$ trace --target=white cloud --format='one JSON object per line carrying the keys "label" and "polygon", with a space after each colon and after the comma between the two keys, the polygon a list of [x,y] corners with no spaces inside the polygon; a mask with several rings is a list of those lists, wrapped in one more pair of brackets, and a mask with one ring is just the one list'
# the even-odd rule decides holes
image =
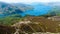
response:
{"label": "white cloud", "polygon": [[0,0],[1,1],[11,3],[16,3],[20,2],[23,3],[27,3],[38,2],[60,2],[60,0]]}

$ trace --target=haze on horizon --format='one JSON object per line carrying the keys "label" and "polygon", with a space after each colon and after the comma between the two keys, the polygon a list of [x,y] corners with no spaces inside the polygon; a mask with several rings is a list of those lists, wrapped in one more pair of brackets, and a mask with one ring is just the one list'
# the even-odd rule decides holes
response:
{"label": "haze on horizon", "polygon": [[12,3],[27,3],[27,4],[35,2],[44,2],[42,3],[46,2],[44,3],[55,2],[60,2],[60,0],[0,0],[0,2]]}

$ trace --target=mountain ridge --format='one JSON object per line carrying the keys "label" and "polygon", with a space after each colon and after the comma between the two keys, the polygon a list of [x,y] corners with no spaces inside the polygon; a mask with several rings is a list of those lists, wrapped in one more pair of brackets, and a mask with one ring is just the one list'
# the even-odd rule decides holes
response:
{"label": "mountain ridge", "polygon": [[48,12],[49,12],[53,9],[54,9],[55,6],[57,10],[60,6],[59,2],[57,3],[36,3],[28,4],[16,3],[18,4],[14,3],[16,4],[12,3],[10,4],[8,3],[0,2],[0,16],[4,16],[8,15],[6,16],[14,14],[26,15],[26,14],[38,16],[48,14]]}

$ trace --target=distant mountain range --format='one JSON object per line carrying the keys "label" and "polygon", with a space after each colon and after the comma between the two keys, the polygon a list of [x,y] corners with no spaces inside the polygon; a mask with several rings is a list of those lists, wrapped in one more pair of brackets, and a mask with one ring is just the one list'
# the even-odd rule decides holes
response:
{"label": "distant mountain range", "polygon": [[29,7],[25,7],[28,6],[27,4],[24,8],[24,4],[18,4],[22,6],[14,5],[16,4],[12,5],[14,4],[3,3],[5,2],[0,2],[0,17],[4,16],[2,17],[7,16],[14,14],[18,14],[22,13],[26,10],[30,10],[31,6],[29,9]]}
{"label": "distant mountain range", "polygon": [[2,17],[11,15],[15,14],[26,15],[26,14],[33,15],[37,16],[42,15],[48,14],[49,12],[54,11],[58,14],[60,14],[60,2],[52,3],[33,3],[28,5],[28,4],[17,3],[13,3],[9,4],[8,3],[0,2],[0,17]]}
{"label": "distant mountain range", "polygon": [[54,14],[55,12],[58,16],[59,13],[60,16],[60,2],[53,2],[49,3],[34,3],[30,4],[34,7],[34,10],[32,11],[27,11],[24,13],[37,16],[44,15],[50,13],[50,14],[53,13]]}

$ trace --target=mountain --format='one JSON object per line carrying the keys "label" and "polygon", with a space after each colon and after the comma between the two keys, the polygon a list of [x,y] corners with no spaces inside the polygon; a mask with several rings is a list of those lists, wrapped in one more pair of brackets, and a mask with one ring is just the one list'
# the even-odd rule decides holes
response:
{"label": "mountain", "polygon": [[47,5],[49,6],[47,6],[42,3],[31,3],[33,4],[29,4],[34,7],[34,10],[33,11],[29,11],[29,10],[25,12],[25,14],[36,15],[34,16],[44,15],[48,13],[48,12],[51,8],[51,6]]}
{"label": "mountain", "polygon": [[0,2],[0,17],[3,16],[1,17],[6,16],[7,16],[15,14],[18,14],[24,16],[28,14],[28,15],[32,15],[37,16],[44,15],[50,13],[50,14],[55,12],[56,14],[60,15],[60,3],[59,5],[60,2],[52,3],[54,2],[48,3],[35,3],[29,4],[17,3],[13,3],[7,4],[9,3]]}
{"label": "mountain", "polygon": [[48,3],[49,6],[51,6],[50,13],[52,13],[52,15],[56,14],[56,16],[60,16],[60,2],[56,2],[54,3]]}
{"label": "mountain", "polygon": [[35,7],[34,12],[35,12],[34,15],[39,16],[40,15],[44,15],[50,13],[51,15],[55,15],[56,14],[58,16],[60,16],[60,2],[52,2],[48,3],[34,3],[30,4],[33,5]]}
{"label": "mountain", "polygon": [[11,5],[15,6],[22,10],[23,11],[29,10],[33,10],[34,7],[30,5],[21,3],[12,3]]}
{"label": "mountain", "polygon": [[[20,6],[17,5],[16,7],[14,3],[14,5],[2,2],[0,2],[0,17],[3,17],[15,14],[18,14],[22,15],[25,11],[26,10],[28,9],[32,10],[30,8],[32,7],[28,8],[30,7],[26,7],[27,5],[24,7],[23,6],[26,4],[19,4]],[[22,6],[23,7],[21,7],[21,6]]]}
{"label": "mountain", "polygon": [[13,14],[20,13],[18,12],[22,13],[23,11],[16,7],[6,3],[0,2],[0,15],[3,16],[7,16]]}

